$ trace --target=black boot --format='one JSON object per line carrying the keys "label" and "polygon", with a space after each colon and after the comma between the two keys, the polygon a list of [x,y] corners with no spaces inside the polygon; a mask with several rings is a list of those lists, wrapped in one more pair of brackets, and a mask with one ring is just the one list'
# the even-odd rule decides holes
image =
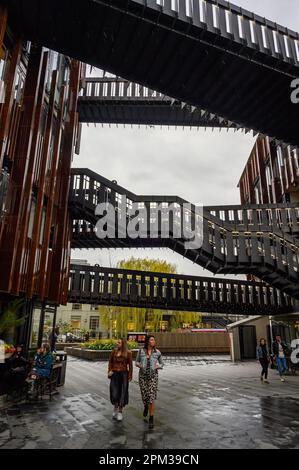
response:
{"label": "black boot", "polygon": [[144,407],[143,416],[146,417],[147,417],[148,411],[148,405],[145,405]]}
{"label": "black boot", "polygon": [[154,428],[154,416],[150,416],[149,419],[149,428],[152,429]]}

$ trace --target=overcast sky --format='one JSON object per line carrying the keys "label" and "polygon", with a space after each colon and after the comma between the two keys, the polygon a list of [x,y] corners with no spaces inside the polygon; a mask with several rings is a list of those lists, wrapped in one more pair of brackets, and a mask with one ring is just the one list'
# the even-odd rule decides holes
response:
{"label": "overcast sky", "polygon": [[[80,156],[74,156],[73,167],[87,167],[110,179],[115,179],[120,185],[137,194],[157,194],[178,195],[187,200],[197,204],[212,205],[239,204],[238,181],[255,141],[252,135],[230,131],[190,130],[159,128],[149,129],[127,126],[123,128],[114,126],[88,125],[83,125]],[[176,264],[178,273],[207,276],[211,274],[167,249],[111,250],[98,250],[73,250],[72,257],[86,259],[92,264],[98,263],[103,266],[114,266],[118,260],[133,256],[166,259],[170,262]],[[295,31],[299,31],[299,0],[235,0],[233,3],[255,12]]]}

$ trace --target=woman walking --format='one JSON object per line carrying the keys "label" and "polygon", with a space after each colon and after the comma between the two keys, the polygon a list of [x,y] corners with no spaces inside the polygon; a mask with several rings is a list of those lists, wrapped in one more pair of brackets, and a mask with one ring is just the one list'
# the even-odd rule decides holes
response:
{"label": "woman walking", "polygon": [[149,411],[149,428],[154,428],[154,416],[155,406],[154,402],[157,398],[158,380],[158,369],[162,369],[164,364],[161,353],[156,347],[155,336],[147,336],[144,347],[138,351],[136,359],[136,365],[139,369],[139,383],[144,409],[143,416],[147,417]]}
{"label": "woman walking", "polygon": [[262,368],[261,375],[261,381],[265,383],[269,383],[267,379],[268,375],[268,370],[269,362],[270,358],[269,353],[267,346],[266,341],[263,337],[262,339],[261,337],[259,346],[257,346],[257,359],[260,363]]}
{"label": "woman walking", "polygon": [[111,380],[110,385],[110,399],[112,404],[114,405],[113,418],[121,422],[123,418],[122,410],[129,403],[129,395],[128,391],[129,383],[132,379],[133,372],[132,357],[132,353],[127,348],[127,342],[124,338],[117,341],[117,348],[111,353],[108,366],[108,376]]}

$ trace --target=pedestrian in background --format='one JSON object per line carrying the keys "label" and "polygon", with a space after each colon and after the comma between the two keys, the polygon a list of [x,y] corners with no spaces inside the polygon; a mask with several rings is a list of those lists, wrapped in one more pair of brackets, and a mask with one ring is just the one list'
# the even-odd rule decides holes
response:
{"label": "pedestrian in background", "polygon": [[277,335],[275,340],[273,344],[272,350],[277,364],[277,369],[280,376],[281,381],[284,382],[285,380],[283,376],[287,369],[286,356],[287,351],[287,347],[285,343],[281,341],[281,336]]}
{"label": "pedestrian in background", "polygon": [[266,339],[261,337],[260,342],[258,347],[257,345],[256,355],[257,353],[257,359],[260,363],[262,368],[261,375],[260,380],[261,378],[261,382],[265,383],[269,383],[267,379],[268,377],[268,370],[270,358],[269,352],[267,346]]}

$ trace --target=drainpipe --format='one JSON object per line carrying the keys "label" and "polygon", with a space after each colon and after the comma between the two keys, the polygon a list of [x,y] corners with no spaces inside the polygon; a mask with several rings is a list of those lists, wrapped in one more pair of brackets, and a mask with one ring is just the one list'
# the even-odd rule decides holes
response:
{"label": "drainpipe", "polygon": [[270,316],[269,317],[270,332],[271,348],[271,352],[273,353],[272,349],[273,341],[273,337],[272,322],[272,318],[274,317]]}

